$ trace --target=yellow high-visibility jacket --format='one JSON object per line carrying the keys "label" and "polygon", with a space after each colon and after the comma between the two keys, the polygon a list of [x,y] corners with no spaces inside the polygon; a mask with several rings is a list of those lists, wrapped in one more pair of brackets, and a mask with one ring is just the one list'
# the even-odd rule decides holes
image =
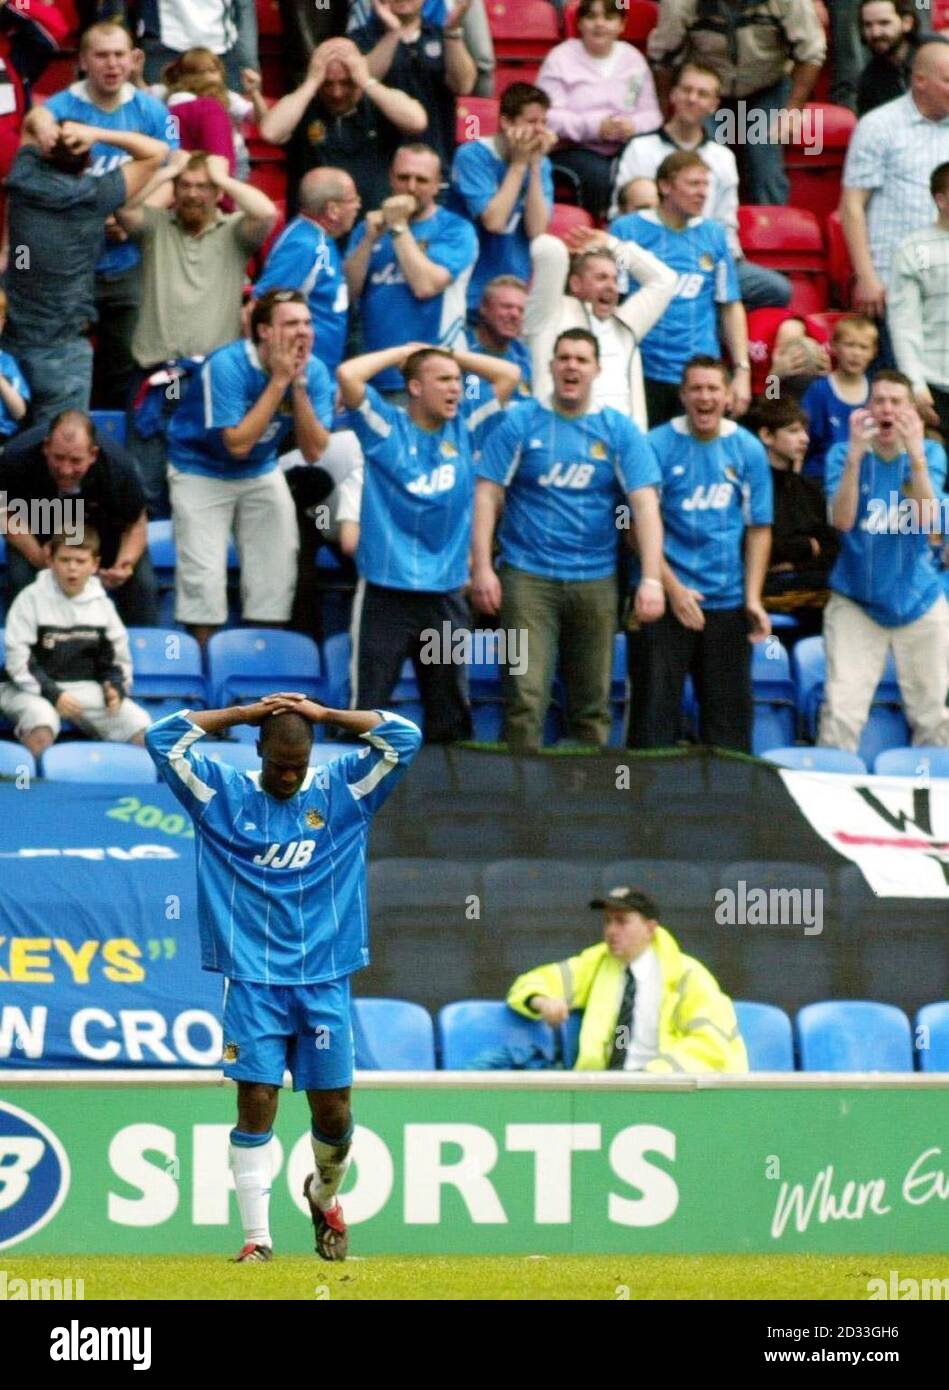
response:
{"label": "yellow high-visibility jacket", "polygon": [[[658,1056],[645,1066],[646,1073],[747,1072],[749,1068],[745,1045],[740,1035],[732,1002],[721,990],[713,975],[698,961],[682,952],[672,934],[659,926],[652,941],[659,961],[663,988],[659,1021]],[[604,942],[566,960],[538,967],[520,976],[510,989],[506,1002],[516,1011],[529,1018],[540,1017],[526,1005],[533,994],[566,1000],[571,1009],[584,1009],[575,1070],[607,1070],[624,988],[625,964],[612,956]]]}

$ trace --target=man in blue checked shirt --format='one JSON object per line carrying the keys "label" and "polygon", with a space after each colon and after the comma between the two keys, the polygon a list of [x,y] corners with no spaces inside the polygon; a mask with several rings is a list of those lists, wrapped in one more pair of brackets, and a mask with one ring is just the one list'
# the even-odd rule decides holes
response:
{"label": "man in blue checked shirt", "polygon": [[297,573],[296,559],[300,538],[293,499],[277,460],[292,435],[307,464],[316,462],[327,447],[333,412],[332,380],[325,366],[312,355],[314,338],[310,309],[300,292],[275,289],[260,297],[251,314],[251,339],[241,339],[210,354],[189,386],[168,430],[168,476],[177,552],[175,615],[203,645],[227,617],[226,571],[228,539],[234,529],[241,565],[242,617],[251,625],[285,624],[291,616]]}
{"label": "man in blue checked shirt", "polygon": [[[368,354],[343,363],[336,374],[341,394],[365,456],[365,476],[356,562],[360,577],[353,608],[352,633],[354,682],[352,706],[382,705],[390,697],[405,658],[413,659],[424,708],[426,739],[431,742],[447,742],[471,736],[471,721],[465,667],[453,660],[454,642],[444,643],[443,634],[467,628],[470,614],[461,590],[468,581],[474,478],[473,454],[480,446],[484,424],[505,406],[521,380],[519,368],[498,357],[413,344]],[[389,371],[400,372],[410,401],[406,410],[387,401],[367,382]],[[490,384],[491,393],[469,393],[465,372]],[[424,658],[433,649],[426,635],[438,634],[439,661]]]}
{"label": "man in blue checked shirt", "polygon": [[734,366],[735,377],[732,388],[733,413],[740,416],[750,404],[750,369],[747,322],[734,263],[723,225],[702,216],[708,192],[710,171],[698,154],[679,151],[667,157],[658,168],[656,178],[660,196],[660,207],[621,217],[611,224],[610,233],[622,241],[634,241],[677,273],[678,281],[671,302],[640,344],[649,425],[654,428],[679,414],[679,388],[687,361],[694,355],[720,356],[720,330]]}
{"label": "man in blue checked shirt", "polygon": [[[505,676],[505,741],[514,752],[538,749],[559,654],[566,691],[567,737],[586,744],[606,745],[610,727],[609,691],[617,607],[617,528],[631,516],[644,570],[635,601],[636,614],[644,624],[657,620],[665,609],[661,579],[662,532],[656,488],[661,478],[650,447],[637,427],[614,408],[592,406],[593,383],[600,368],[598,341],[590,331],[576,327],[558,335],[550,369],[554,391],[548,404],[536,400],[513,406],[485,441],[478,471],[472,553],[472,598],[481,611],[499,615],[503,630],[527,633],[528,658],[520,673],[510,665]],[[500,568],[494,570],[494,536],[500,520]]]}
{"label": "man in blue checked shirt", "polygon": [[680,392],[685,413],[647,435],[661,470],[661,508],[665,539],[662,575],[669,608],[657,624],[631,631],[627,647],[631,686],[629,744],[641,748],[669,747],[676,744],[684,680],[691,673],[700,706],[700,736],[703,743],[750,753],[752,736],[751,643],[762,640],[770,634],[770,620],[760,601],[770,553],[773,510],[771,474],[767,455],[759,439],[724,416],[731,400],[727,367],[718,359],[698,355],[686,365]]}
{"label": "man in blue checked shirt", "polygon": [[[466,290],[478,253],[477,234],[469,221],[437,205],[441,173],[439,156],[425,144],[407,144],[398,149],[391,166],[390,181],[393,192],[380,209],[369,212],[352,234],[344,267],[353,305],[358,303],[366,352],[373,352],[415,341],[451,348],[465,346]],[[403,383],[394,364],[381,372],[372,385],[382,392],[400,392]]]}
{"label": "man in blue checked shirt", "polygon": [[878,371],[872,379],[869,408],[851,414],[849,443],[834,445],[827,454],[825,484],[832,522],[842,534],[840,553],[829,579],[831,594],[824,616],[827,677],[818,743],[856,751],[889,650],[893,649],[905,710],[915,745],[949,747],[949,608],[932,550],[932,536],[945,533],[949,500],[945,495],[946,455],[942,445],[925,438],[910,379],[896,370]]}
{"label": "man in blue checked shirt", "polygon": [[[203,969],[224,975],[224,1071],[237,1085],[237,1124],[230,1134],[230,1160],[245,1239],[236,1262],[265,1262],[273,1258],[268,1205],[273,1169],[272,1129],[285,1070],[290,1069],[295,1090],[305,1090],[312,1118],[311,1139],[316,1169],[303,1184],[314,1226],[316,1252],[325,1260],[345,1260],[349,1237],[337,1194],[347,1168],[353,1131],[350,1097],[353,1063],[350,975],[369,964],[366,877],[367,838],[372,819],[396,786],[419,749],[422,735],[413,723],[384,711],[332,711],[296,693],[281,693],[244,706],[212,711],[183,711],[156,722],[146,732],[146,746],[160,774],[195,823],[198,875],[198,919]],[[200,740],[242,724],[260,728],[261,771],[244,773],[202,755]],[[312,767],[313,725],[331,723],[361,737],[368,746],[323,765]]]}
{"label": "man in blue checked shirt", "polygon": [[349,321],[349,296],[337,240],[349,236],[360,208],[360,200],[353,179],[345,170],[325,167],[311,171],[301,180],[299,188],[299,214],[285,229],[275,243],[254,289],[255,300],[270,289],[297,289],[306,296],[312,314],[315,339],[314,354],[334,373],[344,355]]}

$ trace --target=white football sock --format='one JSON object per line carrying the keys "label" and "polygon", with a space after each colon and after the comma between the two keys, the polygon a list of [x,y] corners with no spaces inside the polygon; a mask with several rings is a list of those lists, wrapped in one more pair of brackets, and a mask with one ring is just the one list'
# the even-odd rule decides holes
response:
{"label": "white football sock", "polygon": [[[269,1203],[272,1178],[272,1131],[265,1136],[250,1136],[233,1129],[229,1145],[229,1162],[234,1175],[237,1201],[246,1242],[261,1245],[272,1246],[269,1224]],[[251,1138],[265,1141],[249,1146],[239,1140]],[[239,1135],[238,1142],[233,1141],[235,1135]]]}

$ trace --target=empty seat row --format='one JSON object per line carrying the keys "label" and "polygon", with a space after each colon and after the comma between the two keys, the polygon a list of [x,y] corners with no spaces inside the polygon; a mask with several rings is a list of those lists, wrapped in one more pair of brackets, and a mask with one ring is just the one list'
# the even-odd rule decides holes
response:
{"label": "empty seat row", "polygon": [[[43,754],[38,768],[32,754],[20,744],[4,740],[0,744],[0,775],[15,777],[25,772],[31,777],[41,775],[49,781],[87,783],[135,785],[152,784],[158,781],[157,769],[146,749],[137,745],[90,740],[56,743]],[[261,760],[253,744],[208,739],[200,744],[200,754],[217,762],[227,764],[243,772],[260,769]],[[325,764],[352,750],[352,745],[325,742],[314,744],[311,767]]]}
{"label": "empty seat row", "polygon": [[[844,1000],[813,1003],[798,1011],[794,1024],[783,1010],[763,1002],[735,1001],[738,1024],[747,1047],[751,1072],[794,1072],[796,1054],[801,1072],[910,1074],[915,1060],[923,1073],[949,1072],[949,1001],[926,1005],[916,1016],[915,1039],[905,1012],[892,1006],[871,1001]],[[437,1015],[437,1031],[430,1014],[418,1004],[392,999],[359,998],[355,1002],[357,1066],[390,1070],[434,1070],[437,1050],[443,1070],[523,1068],[530,1063],[573,1067],[583,1015],[576,1011],[560,1030],[522,1016],[497,1000],[466,1000],[445,1005]]]}

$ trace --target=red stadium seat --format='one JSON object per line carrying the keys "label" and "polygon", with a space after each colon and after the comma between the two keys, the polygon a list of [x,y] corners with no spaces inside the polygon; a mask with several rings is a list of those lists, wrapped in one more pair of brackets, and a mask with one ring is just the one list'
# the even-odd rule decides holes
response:
{"label": "red stadium seat", "polygon": [[561,40],[557,10],[548,0],[487,0],[486,9],[496,56],[499,61],[518,59],[532,61],[543,60],[549,50]]}
{"label": "red stadium seat", "polygon": [[470,96],[456,98],[456,143],[461,144],[495,134],[498,129],[499,101],[495,98],[482,98]]}
{"label": "red stadium seat", "polygon": [[282,37],[282,23],[280,11],[279,0],[256,0],[258,35],[261,40],[275,39],[279,42]]}
{"label": "red stadium seat", "polygon": [[827,265],[820,225],[814,214],[804,209],[793,207],[743,205],[738,210],[739,238],[747,256],[756,263],[784,272],[792,281],[792,296],[789,307],[802,314],[820,312],[829,306],[829,282]]}
{"label": "red stadium seat", "polygon": [[274,244],[285,228],[287,220],[286,213],[286,202],[284,198],[274,199],[278,210],[278,216],[273,228],[260,248],[249,259],[247,263],[247,275],[251,281],[256,280],[262,272],[267,259]]}
{"label": "red stadium seat", "polygon": [[595,224],[593,218],[585,209],[570,205],[554,203],[551,218],[548,228],[548,233],[565,241],[570,231],[579,226],[592,228]]}
{"label": "red stadium seat", "polygon": [[844,310],[835,310],[809,314],[806,321],[808,331],[813,337],[815,328],[821,329],[826,335],[828,342],[832,337],[835,326],[841,319],[849,317],[849,312]]}
{"label": "red stadium seat", "polygon": [[61,54],[51,60],[44,71],[31,88],[34,98],[49,96],[69,86],[76,81],[78,54]]}
{"label": "red stadium seat", "polygon": [[532,64],[524,65],[498,66],[495,73],[495,98],[499,100],[507,88],[516,82],[525,82],[535,85],[540,65]]}
{"label": "red stadium seat", "polygon": [[949,29],[949,0],[932,0],[932,27],[935,31],[939,31]]}
{"label": "red stadium seat", "polygon": [[835,210],[826,218],[828,266],[832,290],[837,303],[844,308],[849,306],[851,299],[852,283],[854,274],[848,246],[845,238],[839,213]]}
{"label": "red stadium seat", "polygon": [[792,292],[788,307],[803,316],[812,317],[825,310],[829,301],[828,283],[825,276],[814,276],[796,275],[791,273],[788,277],[792,287]]}
{"label": "red stadium seat", "polygon": [[856,116],[847,108],[824,102],[811,102],[806,105],[800,140],[791,142],[785,149],[785,164],[790,184],[790,202],[796,206],[809,208],[820,216],[833,211],[839,203],[841,175],[847,147],[856,124]]}
{"label": "red stadium seat", "polygon": [[253,122],[245,122],[243,126],[243,133],[248,152],[252,165],[263,163],[286,163],[286,147],[271,143],[261,137],[258,127]]}
{"label": "red stadium seat", "polygon": [[[640,48],[644,48],[649,35],[658,22],[659,12],[659,5],[651,0],[629,0],[624,7],[627,11],[627,18],[623,38],[628,42]],[[565,29],[567,37],[578,37],[579,32],[576,16],[578,5],[577,0],[573,0],[564,11]]]}

